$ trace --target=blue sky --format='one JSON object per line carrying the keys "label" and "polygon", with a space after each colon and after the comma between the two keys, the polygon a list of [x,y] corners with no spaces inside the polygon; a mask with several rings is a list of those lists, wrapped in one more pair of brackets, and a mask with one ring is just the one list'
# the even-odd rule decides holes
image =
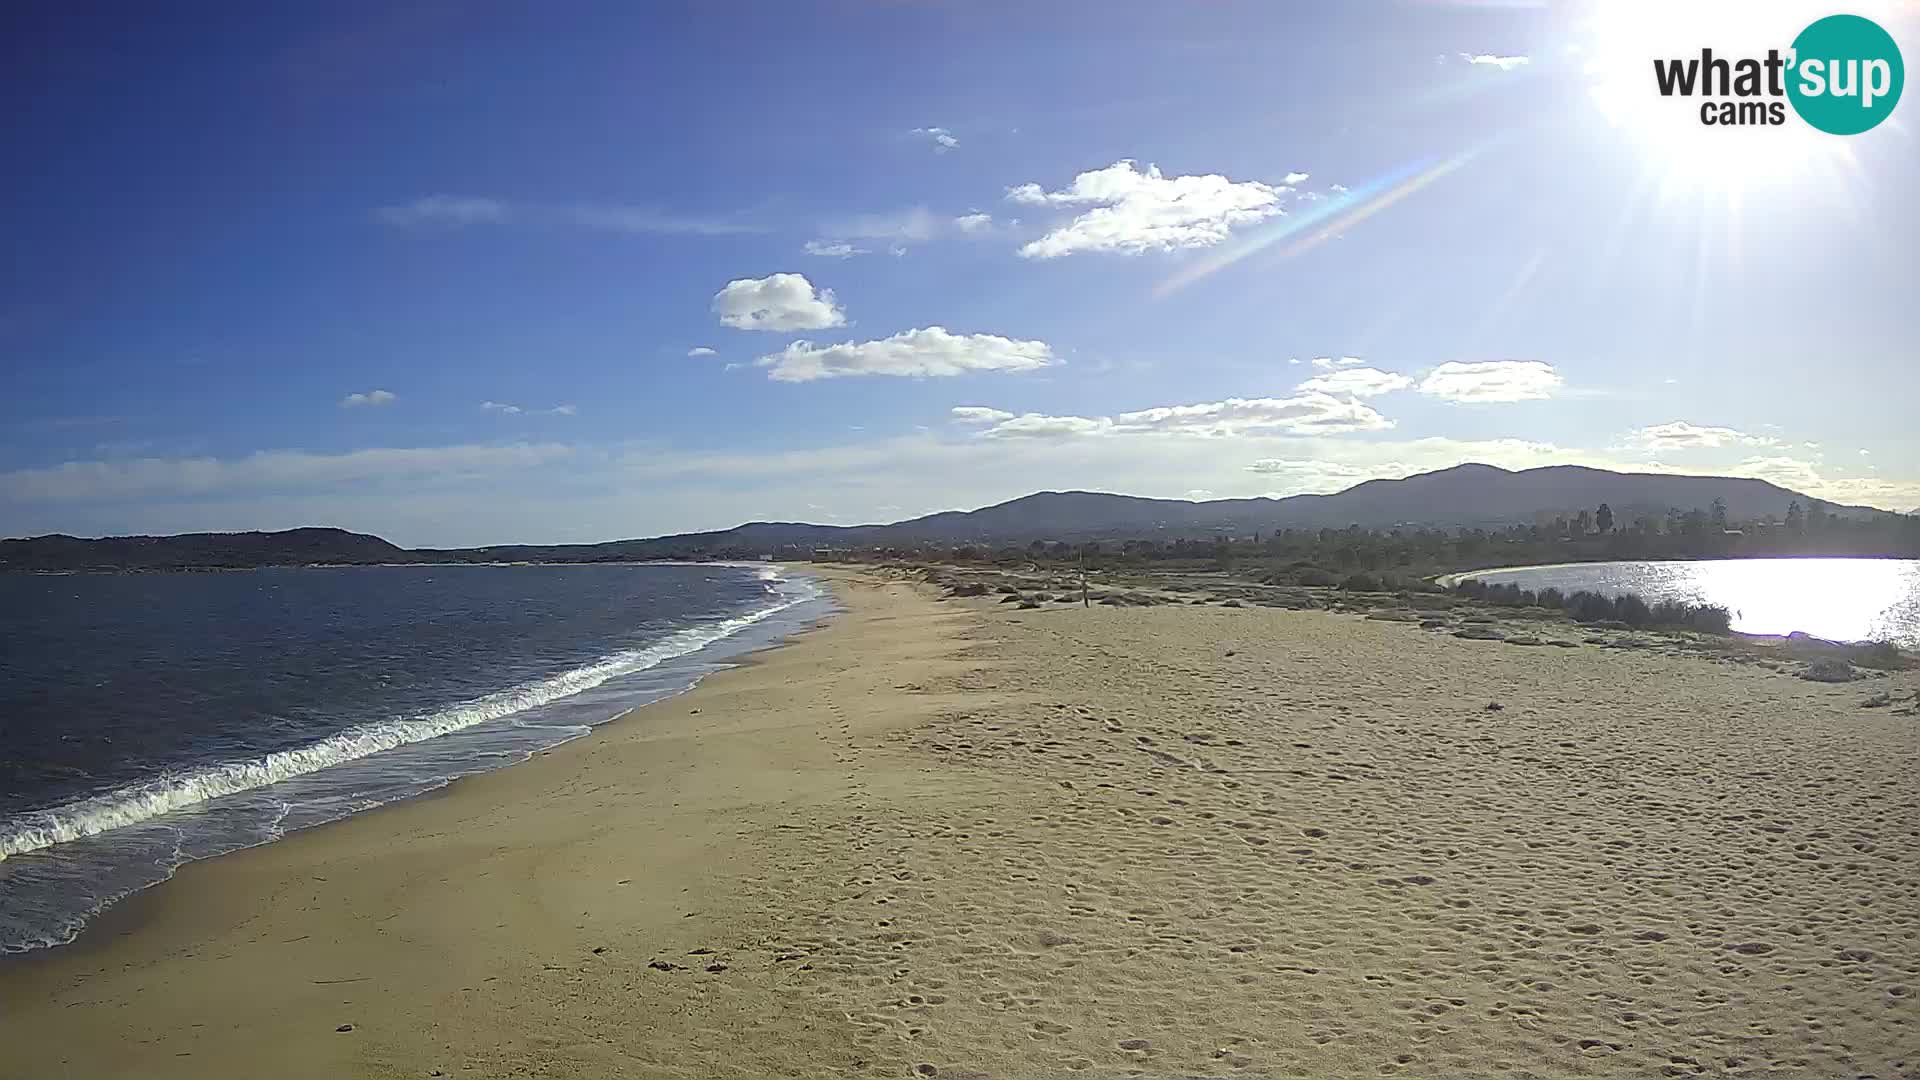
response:
{"label": "blue sky", "polygon": [[[1756,475],[1843,502],[1920,507],[1920,425],[1914,424],[1916,105],[1851,139],[1789,126],[1716,132],[1652,90],[1651,57],[1787,43],[1823,6],[1608,5],[1593,7],[1476,3],[981,4],[847,2],[749,5],[513,4],[183,5],[151,19],[70,4],[0,15],[8,194],[0,220],[14,257],[0,262],[0,535],[345,526],[411,544],[576,541],[721,527],[752,519],[886,520],[1068,486],[1190,498],[1320,491],[1475,459],[1516,468],[1552,463]],[[1904,46],[1917,41],[1912,11],[1867,6]]]}

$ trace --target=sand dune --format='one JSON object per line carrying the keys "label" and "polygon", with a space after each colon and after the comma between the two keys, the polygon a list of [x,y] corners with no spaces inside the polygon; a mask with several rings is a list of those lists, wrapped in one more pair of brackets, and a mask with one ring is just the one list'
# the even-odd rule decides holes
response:
{"label": "sand dune", "polygon": [[1916,688],[1913,674],[1832,687],[1767,670],[1629,650],[1518,648],[1330,613],[1189,607],[1018,610],[982,599],[935,602],[923,586],[846,573],[847,616],[795,643],[529,764],[252,852],[190,867],[76,947],[0,970],[0,1076],[314,1075],[1389,1076],[1920,1077],[1920,721],[1861,701]]}

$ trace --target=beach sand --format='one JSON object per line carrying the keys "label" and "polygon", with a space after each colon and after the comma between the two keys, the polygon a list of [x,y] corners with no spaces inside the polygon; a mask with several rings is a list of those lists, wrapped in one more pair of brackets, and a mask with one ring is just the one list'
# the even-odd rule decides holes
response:
{"label": "beach sand", "polygon": [[1810,684],[1771,670],[1633,650],[1523,648],[1344,615],[1216,606],[1041,608],[936,598],[929,587],[874,572],[833,571],[848,612],[786,645],[520,766],[460,781],[446,791],[201,864],[112,911],[75,945],[0,965],[0,1077],[822,1076],[1920,1076],[1920,719],[1861,701],[1920,685],[1913,673],[1847,685]]}

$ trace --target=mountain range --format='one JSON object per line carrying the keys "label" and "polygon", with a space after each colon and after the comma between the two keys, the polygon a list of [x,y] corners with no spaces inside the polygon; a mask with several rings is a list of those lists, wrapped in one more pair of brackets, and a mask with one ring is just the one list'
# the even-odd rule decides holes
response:
{"label": "mountain range", "polygon": [[1878,516],[1887,511],[1836,504],[1753,478],[1619,472],[1575,466],[1554,466],[1514,471],[1483,464],[1466,464],[1404,478],[1368,480],[1337,493],[1199,501],[1160,499],[1087,491],[1042,492],[971,511],[946,511],[895,523],[846,526],[758,521],[725,530],[580,545],[511,545],[456,549],[404,549],[374,536],[325,527],[268,533],[216,533],[83,539],[61,535],[0,541],[0,570],[149,569],[325,564],[511,561],[584,562],[662,558],[739,557],[822,547],[988,544],[1145,538],[1166,540],[1292,528],[1431,526],[1436,527],[1492,527],[1533,522],[1539,514],[1575,514],[1607,503],[1623,527],[1641,513],[1663,518],[1668,508],[1705,508],[1720,499],[1732,521],[1785,517],[1790,503],[1848,516]]}

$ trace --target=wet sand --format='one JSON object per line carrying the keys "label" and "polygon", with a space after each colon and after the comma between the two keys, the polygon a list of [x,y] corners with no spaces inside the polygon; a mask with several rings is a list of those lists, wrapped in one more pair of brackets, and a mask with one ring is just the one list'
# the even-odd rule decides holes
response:
{"label": "wet sand", "polygon": [[874,574],[835,573],[848,613],[787,645],[524,764],[265,847],[197,864],[112,913],[75,945],[0,967],[0,1077],[335,1076],[1796,1076],[1920,1076],[1920,721],[1862,701],[1920,685],[1914,673],[1834,686],[1766,669],[1627,650],[1522,648],[1323,612],[1196,606],[1015,609],[986,599],[938,601],[926,586]]}

